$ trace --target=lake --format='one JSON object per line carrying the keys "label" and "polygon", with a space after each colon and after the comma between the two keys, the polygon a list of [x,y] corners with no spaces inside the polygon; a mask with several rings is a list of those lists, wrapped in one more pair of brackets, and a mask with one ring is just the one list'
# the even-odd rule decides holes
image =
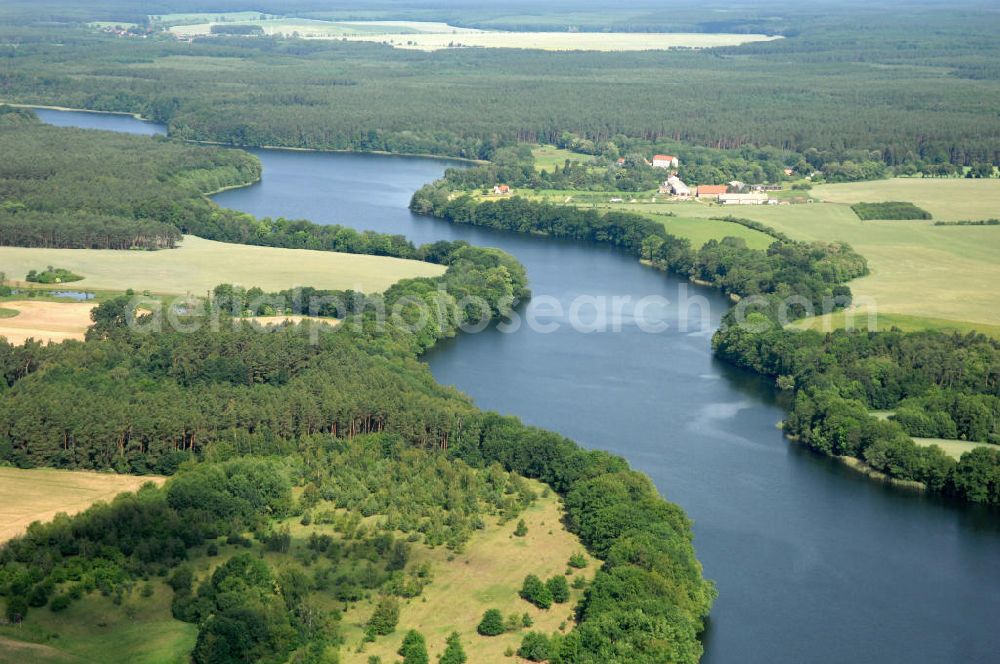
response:
{"label": "lake", "polygon": [[[1000,527],[998,513],[887,487],[786,441],[776,426],[784,412],[773,387],[713,359],[709,339],[729,303],[718,294],[644,267],[631,257],[601,246],[486,231],[413,215],[406,208],[412,192],[455,164],[436,159],[258,150],[265,171],[262,183],[214,196],[218,204],[262,216],[282,216],[403,234],[416,242],[458,238],[510,251],[527,267],[534,298],[518,312],[523,322],[517,331],[503,333],[494,328],[443,342],[425,357],[437,379],[470,394],[481,407],[519,416],[528,423],[558,431],[587,446],[615,451],[651,477],[665,497],[682,505],[695,523],[695,543],[707,577],[716,581],[720,594],[704,637],[706,663],[996,662],[1000,651]],[[149,125],[128,117],[59,112],[58,123],[148,134]],[[687,310],[708,316],[684,324]]]}

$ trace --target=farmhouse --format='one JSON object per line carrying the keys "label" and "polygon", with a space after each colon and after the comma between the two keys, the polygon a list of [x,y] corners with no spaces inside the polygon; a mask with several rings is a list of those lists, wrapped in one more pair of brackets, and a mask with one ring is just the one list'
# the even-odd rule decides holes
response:
{"label": "farmhouse", "polygon": [[494,187],[493,191],[495,195],[510,195],[512,192],[510,185],[502,184]]}
{"label": "farmhouse", "polygon": [[718,201],[724,205],[757,205],[768,204],[772,202],[767,193],[735,193],[733,194],[722,194],[718,196]]}
{"label": "farmhouse", "polygon": [[677,168],[679,165],[679,161],[676,156],[668,155],[656,155],[653,157],[652,166],[655,168]]}
{"label": "farmhouse", "polygon": [[727,193],[727,185],[698,185],[696,195],[698,199],[705,199],[718,200],[719,196]]}
{"label": "farmhouse", "polygon": [[660,186],[660,193],[670,194],[677,198],[686,199],[690,198],[691,192],[689,187],[681,180],[676,176],[671,176]]}

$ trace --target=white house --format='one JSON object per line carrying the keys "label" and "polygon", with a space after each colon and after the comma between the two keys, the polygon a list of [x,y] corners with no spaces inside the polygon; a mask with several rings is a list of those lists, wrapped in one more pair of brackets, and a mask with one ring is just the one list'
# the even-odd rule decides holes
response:
{"label": "white house", "polygon": [[665,168],[663,169],[676,168],[679,166],[679,161],[676,156],[668,155],[656,155],[653,157],[652,166],[655,168]]}

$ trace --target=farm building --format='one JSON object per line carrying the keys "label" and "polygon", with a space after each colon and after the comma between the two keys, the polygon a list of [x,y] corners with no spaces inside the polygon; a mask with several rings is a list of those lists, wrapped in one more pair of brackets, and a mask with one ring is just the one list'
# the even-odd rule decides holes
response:
{"label": "farm building", "polygon": [[663,184],[660,188],[660,193],[670,194],[675,197],[685,199],[690,198],[691,192],[690,188],[681,180],[676,176],[671,176]]}
{"label": "farm building", "polygon": [[698,199],[710,199],[717,200],[720,195],[727,193],[728,185],[698,185],[696,195]]}
{"label": "farm building", "polygon": [[744,194],[736,193],[734,194],[722,194],[718,196],[718,201],[724,205],[761,205],[770,203],[772,201],[766,193],[746,193]]}
{"label": "farm building", "polygon": [[677,168],[679,165],[679,161],[676,156],[668,155],[656,155],[653,157],[652,166],[655,168]]}
{"label": "farm building", "polygon": [[493,191],[495,195],[510,195],[512,192],[510,185],[502,184],[494,187]]}

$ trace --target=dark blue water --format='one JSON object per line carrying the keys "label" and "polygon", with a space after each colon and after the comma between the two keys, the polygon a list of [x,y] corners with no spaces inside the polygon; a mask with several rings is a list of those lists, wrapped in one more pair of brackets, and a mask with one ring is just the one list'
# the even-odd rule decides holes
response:
{"label": "dark blue water", "polygon": [[[639,265],[634,259],[598,246],[490,232],[411,215],[405,207],[413,190],[439,176],[450,163],[443,160],[259,150],[264,166],[262,183],[215,196],[219,204],[263,216],[283,216],[404,234],[417,242],[459,238],[505,249],[527,266],[535,299],[520,314],[563,325],[553,333],[540,333],[523,323],[518,331],[504,334],[494,329],[444,342],[425,357],[437,379],[471,394],[480,406],[520,416],[527,422],[561,432],[588,446],[616,451],[652,478],[666,497],[682,505],[695,522],[696,546],[708,577],[716,580],[720,593],[705,638],[705,663],[897,662],[901,663],[1000,662],[1000,531],[995,514],[885,487],[785,441],[775,426],[784,413],[771,387],[712,359],[709,336],[728,305],[720,296]],[[566,326],[568,308],[580,297],[631,297],[618,314],[591,315],[582,306],[581,321],[607,323],[607,331],[584,333]],[[634,303],[654,295],[677,303],[681,289],[710,308],[708,320],[680,329],[682,319],[676,303],[637,310]],[[669,323],[666,333],[644,333],[639,325]],[[118,117],[115,129],[127,131],[136,126],[133,119]],[[89,125],[92,116],[75,115],[62,121]],[[545,313],[558,305],[563,315]]]}

